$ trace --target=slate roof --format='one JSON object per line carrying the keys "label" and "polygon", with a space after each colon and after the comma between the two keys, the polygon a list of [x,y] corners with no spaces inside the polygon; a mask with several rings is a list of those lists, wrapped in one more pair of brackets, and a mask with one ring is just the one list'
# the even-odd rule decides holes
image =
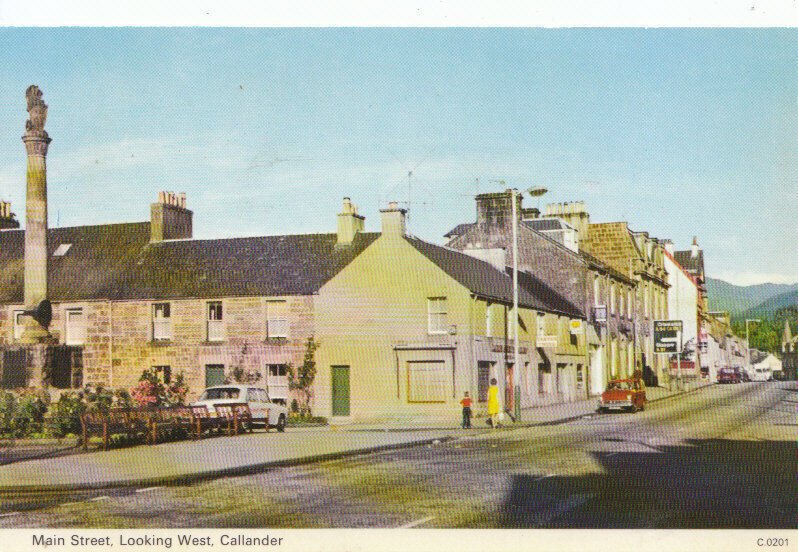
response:
{"label": "slate roof", "polygon": [[477,223],[464,223],[458,225],[444,235],[444,237],[448,237],[459,236],[464,234],[472,227]]}
{"label": "slate roof", "polygon": [[[453,249],[429,243],[413,237],[404,238],[416,249],[450,276],[472,292],[481,297],[513,303],[513,290],[511,269],[502,272],[489,263]],[[553,312],[573,317],[584,318],[584,314],[575,306],[545,284],[541,280],[529,273],[519,271],[519,304],[526,307],[549,312]]]}
{"label": "slate roof", "polygon": [[[146,222],[52,229],[48,230],[48,296],[52,301],[83,300],[115,297],[119,295],[119,279],[124,277],[130,269],[132,262],[148,244],[150,239],[150,224]],[[5,230],[0,233],[0,303],[22,303],[24,294],[23,282],[25,230]],[[65,255],[55,258],[52,253],[62,244],[72,244]]]}
{"label": "slate roof", "polygon": [[690,250],[686,251],[675,251],[673,256],[678,263],[686,270],[695,276],[703,277],[704,271],[704,259],[702,250],[698,250],[697,257],[693,258]]}
{"label": "slate roof", "polygon": [[[376,233],[359,233],[350,247],[336,248],[336,233],[255,237],[209,240],[177,240],[150,244],[150,223],[137,223],[50,229],[48,233],[48,296],[54,301],[149,299],[171,299],[195,297],[222,297],[256,295],[304,295],[314,293],[380,235]],[[23,303],[24,230],[0,231],[0,303]],[[61,243],[72,243],[71,247],[63,257],[53,257],[52,253]]]}
{"label": "slate roof", "polygon": [[561,220],[554,218],[540,218],[538,219],[524,220],[520,223],[532,229],[540,232],[566,229],[570,227]]}

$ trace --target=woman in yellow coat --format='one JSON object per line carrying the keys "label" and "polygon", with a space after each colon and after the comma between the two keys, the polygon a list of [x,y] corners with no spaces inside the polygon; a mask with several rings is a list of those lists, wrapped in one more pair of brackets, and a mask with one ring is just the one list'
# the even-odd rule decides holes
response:
{"label": "woman in yellow coat", "polygon": [[488,414],[490,417],[492,428],[496,428],[498,424],[498,417],[500,409],[499,398],[499,390],[497,386],[497,381],[494,377],[490,382],[490,386],[488,390]]}

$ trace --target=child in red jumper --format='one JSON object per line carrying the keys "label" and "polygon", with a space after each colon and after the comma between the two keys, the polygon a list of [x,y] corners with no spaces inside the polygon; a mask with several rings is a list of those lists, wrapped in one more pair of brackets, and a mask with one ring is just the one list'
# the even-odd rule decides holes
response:
{"label": "child in red jumper", "polygon": [[467,390],[464,394],[464,398],[459,402],[462,406],[462,427],[465,429],[471,429],[471,414],[472,400],[469,396],[469,392]]}

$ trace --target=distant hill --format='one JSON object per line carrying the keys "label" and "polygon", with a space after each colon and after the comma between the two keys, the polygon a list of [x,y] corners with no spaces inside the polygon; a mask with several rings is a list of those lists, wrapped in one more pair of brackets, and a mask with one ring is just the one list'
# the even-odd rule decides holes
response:
{"label": "distant hill", "polygon": [[748,313],[757,312],[756,316],[771,316],[778,308],[795,304],[795,295],[798,291],[798,284],[778,284],[768,283],[749,286],[738,286],[719,279],[707,278],[706,284],[710,311],[729,311],[733,318],[739,318],[744,316]]}
{"label": "distant hill", "polygon": [[794,307],[798,305],[798,290],[791,290],[772,297],[753,307],[743,312],[740,317],[743,318],[770,318],[778,310],[787,307]]}

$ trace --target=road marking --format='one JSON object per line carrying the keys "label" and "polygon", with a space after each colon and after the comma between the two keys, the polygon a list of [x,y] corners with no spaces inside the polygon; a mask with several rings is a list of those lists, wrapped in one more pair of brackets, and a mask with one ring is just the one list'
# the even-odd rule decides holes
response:
{"label": "road marking", "polygon": [[140,489],[138,489],[134,492],[139,493],[149,492],[151,491],[163,488],[164,487],[158,486],[153,486],[155,487],[151,487]]}
{"label": "road marking", "polygon": [[90,499],[90,501],[97,501],[108,500],[112,497],[108,496],[100,496]]}
{"label": "road marking", "polygon": [[12,512],[1,514],[0,513],[0,517],[7,517],[17,515],[21,514],[19,513],[21,512]]}
{"label": "road marking", "polygon": [[587,494],[585,495],[575,495],[568,498],[562,502],[553,510],[546,515],[535,524],[539,527],[547,524],[553,520],[574,509],[582,505],[595,495],[593,494]]}
{"label": "road marking", "polygon": [[549,474],[542,476],[535,479],[533,480],[536,481],[541,481],[541,480],[553,477],[554,477],[558,474]]}
{"label": "road marking", "polygon": [[403,529],[415,527],[423,524],[434,519],[434,516],[429,516],[431,517],[424,518],[398,527]]}
{"label": "road marking", "polygon": [[65,506],[78,505],[83,503],[81,502],[68,502],[66,503],[62,503],[61,506]]}

